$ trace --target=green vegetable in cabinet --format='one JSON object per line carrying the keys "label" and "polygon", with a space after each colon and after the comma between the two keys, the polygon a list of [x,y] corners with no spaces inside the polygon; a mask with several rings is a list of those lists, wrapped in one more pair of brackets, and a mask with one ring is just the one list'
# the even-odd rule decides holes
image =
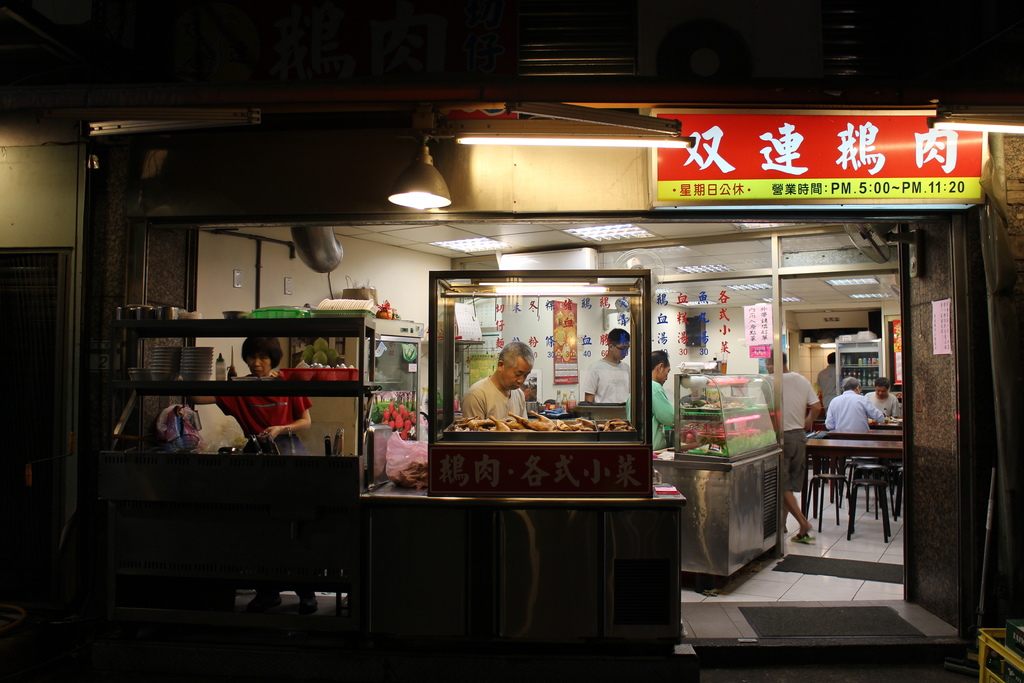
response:
{"label": "green vegetable in cabinet", "polygon": [[336,364],[339,358],[339,355],[336,349],[332,348],[327,348],[325,352],[327,360],[327,363],[333,366]]}
{"label": "green vegetable in cabinet", "polygon": [[313,345],[307,345],[304,349],[302,353],[302,361],[308,364],[313,364],[313,357],[316,351]]}
{"label": "green vegetable in cabinet", "polygon": [[325,352],[321,351],[316,351],[313,355],[312,364],[327,365],[328,363],[327,356]]}
{"label": "green vegetable in cabinet", "polygon": [[315,340],[313,345],[315,352],[326,352],[329,346],[327,340],[323,338],[319,338]]}
{"label": "green vegetable in cabinet", "polygon": [[415,344],[404,343],[401,345],[403,360],[407,362],[415,362],[417,359],[417,348]]}

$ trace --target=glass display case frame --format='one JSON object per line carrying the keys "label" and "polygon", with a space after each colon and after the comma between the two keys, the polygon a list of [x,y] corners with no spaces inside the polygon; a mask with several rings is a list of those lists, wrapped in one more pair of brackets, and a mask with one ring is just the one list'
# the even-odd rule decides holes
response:
{"label": "glass display case frame", "polygon": [[[428,423],[430,495],[604,495],[651,496],[652,487],[651,378],[649,369],[651,276],[648,270],[539,271],[438,271],[430,273],[430,384],[432,392]],[[557,336],[555,302],[573,304],[577,350],[588,349],[594,362],[606,348],[601,336],[618,326],[630,333],[630,396],[636,398],[623,407],[631,431],[572,431],[520,432],[453,431],[457,416],[455,387],[469,387],[460,360],[483,332],[465,319],[465,306],[461,313],[456,304],[472,304],[476,311],[525,309],[543,332],[519,330],[514,319],[497,326],[502,339],[528,341],[538,357],[535,365],[545,377],[555,378],[552,338]],[[482,459],[494,466],[498,481],[478,480]],[[582,380],[587,367],[579,362],[577,382]],[[518,472],[532,462],[531,472]],[[452,470],[456,463],[467,469]]]}
{"label": "glass display case frame", "polygon": [[677,454],[709,456],[725,458],[739,458],[777,445],[778,437],[771,416],[773,401],[770,377],[763,375],[739,375],[681,374],[676,376],[675,394],[676,402],[675,449]]}

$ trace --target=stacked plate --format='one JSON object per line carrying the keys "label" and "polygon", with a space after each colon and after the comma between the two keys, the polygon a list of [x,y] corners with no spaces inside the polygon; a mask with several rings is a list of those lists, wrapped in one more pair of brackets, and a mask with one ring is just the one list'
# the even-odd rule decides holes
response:
{"label": "stacked plate", "polygon": [[175,346],[162,346],[150,348],[149,368],[154,381],[171,381],[176,380],[179,374],[183,347]]}
{"label": "stacked plate", "polygon": [[213,379],[214,355],[214,347],[187,347],[182,349],[180,368],[180,377],[186,381],[206,381]]}

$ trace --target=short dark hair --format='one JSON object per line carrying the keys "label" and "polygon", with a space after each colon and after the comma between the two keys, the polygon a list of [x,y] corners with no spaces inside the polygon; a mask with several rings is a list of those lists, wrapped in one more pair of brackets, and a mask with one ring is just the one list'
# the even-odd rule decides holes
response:
{"label": "short dark hair", "polygon": [[243,342],[241,350],[242,359],[245,360],[259,353],[265,354],[271,361],[273,367],[277,367],[283,356],[283,352],[277,337],[249,337]]}
{"label": "short dark hair", "polygon": [[513,341],[504,345],[498,356],[498,360],[506,364],[510,364],[510,361],[517,361],[521,358],[532,366],[534,363],[534,354],[531,348],[526,344],[520,341]]}
{"label": "short dark hair", "polygon": [[836,360],[836,356],[835,352],[830,352],[832,353],[829,353],[826,359],[828,365],[834,365]]}
{"label": "short dark hair", "polygon": [[619,344],[628,343],[630,340],[630,336],[628,332],[620,328],[615,328],[608,333],[608,340],[610,344]]}
{"label": "short dark hair", "polygon": [[668,353],[664,350],[656,350],[651,353],[650,360],[650,369],[653,370],[662,364],[671,366]]}
{"label": "short dark hair", "polygon": [[889,379],[885,377],[878,377],[874,382],[874,387],[881,387],[887,389],[891,388],[891,384]]}

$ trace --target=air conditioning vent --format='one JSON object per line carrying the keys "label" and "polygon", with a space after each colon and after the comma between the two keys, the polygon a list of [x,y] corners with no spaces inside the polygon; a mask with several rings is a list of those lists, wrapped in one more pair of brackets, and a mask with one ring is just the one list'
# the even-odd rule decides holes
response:
{"label": "air conditioning vent", "polygon": [[636,74],[636,56],[635,1],[629,0],[519,0],[519,74],[526,76],[561,76],[606,75],[632,76]]}
{"label": "air conditioning vent", "polygon": [[769,539],[775,536],[777,532],[778,490],[778,478],[779,468],[776,466],[765,469],[763,480],[764,515],[763,524],[764,531],[763,540]]}

